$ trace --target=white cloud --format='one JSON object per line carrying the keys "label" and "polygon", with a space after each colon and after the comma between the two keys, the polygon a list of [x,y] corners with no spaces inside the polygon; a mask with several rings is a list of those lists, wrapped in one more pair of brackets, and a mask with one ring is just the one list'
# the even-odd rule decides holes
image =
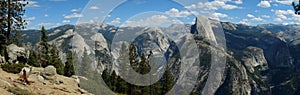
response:
{"label": "white cloud", "polygon": [[270,18],[270,16],[266,15],[262,15],[263,18]]}
{"label": "white cloud", "polygon": [[242,0],[238,0],[233,2],[236,4],[243,4]]}
{"label": "white cloud", "polygon": [[281,23],[290,24],[295,24],[295,23],[299,24],[300,22],[300,16],[295,14],[294,15],[294,11],[289,9],[290,10],[274,10],[276,17],[275,19],[274,17],[274,21]]}
{"label": "white cloud", "polygon": [[277,4],[271,4],[274,6],[280,6]]}
{"label": "white cloud", "polygon": [[237,4],[242,4],[244,2],[241,0],[213,0],[216,1],[221,1],[227,3],[225,2],[229,2]]}
{"label": "white cloud", "polygon": [[76,9],[72,9],[71,12],[80,12],[81,8],[74,8]]}
{"label": "white cloud", "polygon": [[259,21],[263,21],[263,19],[259,17],[255,17],[257,18],[252,18],[251,20],[259,22]]}
{"label": "white cloud", "polygon": [[170,10],[165,12],[166,14],[172,17],[187,17],[193,13],[189,13],[191,12],[184,10],[186,11],[179,11],[178,9],[174,8],[170,9]]}
{"label": "white cloud", "polygon": [[288,18],[284,15],[277,15],[277,17],[282,19],[285,20]]}
{"label": "white cloud", "polygon": [[[206,2],[200,2],[196,5],[194,4],[187,6],[185,6],[185,8],[190,9],[195,9],[197,8],[207,10],[216,10],[221,9],[228,10],[237,9],[241,8],[235,5],[225,3],[232,0],[214,0],[216,1]],[[237,2],[240,3],[242,2]]]}
{"label": "white cloud", "polygon": [[255,18],[255,16],[251,14],[247,14],[247,17],[251,18]]}
{"label": "white cloud", "polygon": [[290,15],[294,15],[294,12],[291,10],[276,10],[275,12],[276,18],[274,18],[278,21],[276,22],[282,22],[282,20],[287,20],[291,20],[287,18],[289,17],[286,16]]}
{"label": "white cloud", "polygon": [[154,15],[145,19],[133,20],[135,21],[131,20],[126,21],[124,25],[122,26],[129,27],[127,26],[136,27],[144,26],[153,27],[157,26],[160,27],[166,27],[172,24],[181,24],[183,23],[179,21],[174,19],[170,19],[169,17],[162,15]]}
{"label": "white cloud", "polygon": [[120,24],[121,22],[121,18],[117,18],[115,19],[108,23],[108,24],[113,25]]}
{"label": "white cloud", "polygon": [[264,20],[260,17],[255,17],[255,16],[251,14],[247,14],[247,17],[251,18],[252,21],[258,21],[256,22],[262,21]]}
{"label": "white cloud", "polygon": [[287,5],[291,5],[294,0],[271,0],[277,2],[278,3]]}
{"label": "white cloud", "polygon": [[74,13],[69,15],[64,15],[64,18],[68,19],[71,18],[79,18],[84,16],[81,14]]}
{"label": "white cloud", "polygon": [[278,18],[275,18],[274,21],[278,22],[282,22],[282,19]]}
{"label": "white cloud", "polygon": [[39,7],[41,6],[37,3],[39,2],[33,1],[24,1],[29,3],[25,6],[28,7]]}
{"label": "white cloud", "polygon": [[66,0],[51,0],[49,1],[59,2],[64,1],[68,1]]}
{"label": "white cloud", "polygon": [[213,13],[212,16],[212,18],[217,19],[221,18],[225,18],[229,16],[227,14],[217,13]]}
{"label": "white cloud", "polygon": [[269,1],[262,1],[258,4],[256,5],[263,8],[265,8],[271,7],[271,5]]}
{"label": "white cloud", "polygon": [[66,23],[70,23],[72,21],[68,20],[64,20],[61,22]]}
{"label": "white cloud", "polygon": [[37,19],[34,17],[29,17],[27,18],[24,19],[30,21]]}
{"label": "white cloud", "polygon": [[196,9],[198,7],[194,4],[193,4],[189,6],[185,6],[186,9]]}
{"label": "white cloud", "polygon": [[96,6],[91,6],[90,9],[94,10],[98,10],[100,8]]}
{"label": "white cloud", "polygon": [[238,23],[246,25],[250,25],[248,19],[243,19]]}
{"label": "white cloud", "polygon": [[50,15],[46,14],[43,16],[47,17]]}
{"label": "white cloud", "polygon": [[295,14],[293,14],[292,16],[293,20],[292,18],[293,21],[288,21],[290,22],[297,21],[298,25],[300,22],[300,16]]}
{"label": "white cloud", "polygon": [[[208,8],[211,7],[211,9],[218,9],[219,8],[227,10],[236,9],[239,7],[235,5],[226,4],[225,2],[219,1],[214,1],[210,3],[202,3],[202,4],[206,4]],[[199,5],[201,5],[201,4],[200,2]]]}
{"label": "white cloud", "polygon": [[276,10],[272,9],[269,11],[273,12]]}
{"label": "white cloud", "polygon": [[46,28],[51,28],[56,27],[61,25],[61,23],[40,23],[34,26],[38,28],[39,28],[43,26]]}
{"label": "white cloud", "polygon": [[287,15],[294,14],[294,11],[292,10],[276,10],[275,13],[275,15]]}

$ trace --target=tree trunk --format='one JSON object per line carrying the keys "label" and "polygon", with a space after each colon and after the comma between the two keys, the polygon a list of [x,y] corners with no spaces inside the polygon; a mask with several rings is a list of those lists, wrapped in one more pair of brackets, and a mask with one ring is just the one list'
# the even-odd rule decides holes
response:
{"label": "tree trunk", "polygon": [[10,4],[11,6],[11,0],[8,0],[8,20],[7,18],[8,22],[8,26],[7,29],[8,27],[6,35],[7,39],[6,37],[7,44],[10,44],[10,39],[11,25],[12,25],[11,20],[11,9]]}

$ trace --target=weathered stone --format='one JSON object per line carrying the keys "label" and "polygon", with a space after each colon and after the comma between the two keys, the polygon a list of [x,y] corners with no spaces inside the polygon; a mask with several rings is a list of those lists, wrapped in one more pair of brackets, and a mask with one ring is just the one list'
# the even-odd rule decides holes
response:
{"label": "weathered stone", "polygon": [[54,75],[58,74],[56,72],[56,68],[53,66],[48,66],[41,72],[41,76],[42,76],[47,80],[54,80],[55,81],[56,80],[56,76]]}
{"label": "weathered stone", "polygon": [[14,44],[9,44],[11,45],[6,46],[6,52],[7,50],[9,60],[7,61],[10,63],[20,63],[18,62],[26,63],[28,58],[29,58],[29,56],[30,52],[24,48],[22,47],[18,47],[18,46]]}
{"label": "weathered stone", "polygon": [[39,75],[37,75],[37,80],[45,84],[46,82],[43,76]]}
{"label": "weathered stone", "polygon": [[247,69],[252,73],[256,70],[254,69],[257,68],[260,70],[266,70],[268,69],[268,65],[266,59],[265,59],[263,50],[260,48],[249,46],[244,52],[243,51],[244,55],[242,59],[243,62],[244,60],[244,63]]}

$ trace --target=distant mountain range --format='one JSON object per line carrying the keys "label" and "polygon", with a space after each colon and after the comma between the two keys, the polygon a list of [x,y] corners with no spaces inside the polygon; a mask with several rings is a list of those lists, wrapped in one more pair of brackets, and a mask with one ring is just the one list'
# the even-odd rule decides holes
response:
{"label": "distant mountain range", "polygon": [[[93,65],[95,70],[101,72],[107,66],[112,69],[118,70],[119,63],[115,61],[119,56],[119,50],[122,43],[119,42],[122,40],[129,40],[133,37],[137,37],[132,41],[138,48],[138,52],[141,57],[141,53],[147,53],[151,50],[156,54],[163,54],[166,59],[167,63],[172,65],[172,72],[176,80],[180,77],[179,72],[181,61],[177,56],[182,46],[175,44],[182,44],[187,43],[187,37],[193,37],[198,46],[203,51],[199,54],[201,63],[198,67],[202,70],[192,72],[198,72],[199,76],[196,83],[197,83],[193,91],[196,93],[203,93],[203,86],[208,80],[210,68],[211,57],[210,53],[218,50],[206,41],[215,41],[216,39],[213,34],[203,35],[210,29],[215,30],[221,28],[217,26],[214,26],[213,22],[219,23],[222,27],[226,41],[227,50],[225,54],[227,61],[224,77],[220,77],[221,80],[218,88],[211,88],[217,92],[210,92],[219,95],[267,95],[300,95],[300,38],[300,25],[288,25],[266,24],[254,26],[250,26],[241,24],[236,24],[228,22],[220,22],[210,19],[211,25],[207,25],[201,26],[202,18],[198,17],[194,25],[172,25],[168,27],[161,28],[145,27],[116,27],[111,25],[100,23],[88,23],[76,25],[65,25],[47,30],[47,33],[49,37],[49,43],[55,43],[60,50],[60,57],[65,61],[66,52],[70,50],[75,51],[81,56],[85,47],[90,55],[95,55]],[[40,35],[39,30],[27,30],[22,32],[25,39],[24,42],[29,43],[34,46],[39,42]],[[116,50],[112,50],[111,47],[115,47]],[[200,59],[197,56],[193,59]],[[181,36],[183,35],[191,35],[189,36]],[[180,86],[184,87],[184,83]]]}

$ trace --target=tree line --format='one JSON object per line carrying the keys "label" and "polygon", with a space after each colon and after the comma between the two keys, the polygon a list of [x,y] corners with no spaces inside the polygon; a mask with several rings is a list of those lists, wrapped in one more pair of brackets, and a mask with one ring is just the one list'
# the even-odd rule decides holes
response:
{"label": "tree line", "polygon": [[[11,44],[15,44],[21,46],[23,38],[21,34],[21,30],[25,29],[25,25],[27,24],[26,20],[24,18],[25,10],[25,6],[29,3],[25,0],[0,0],[0,50],[0,54],[5,57],[6,62],[9,58],[8,57],[8,53],[6,50],[6,46],[10,45]],[[69,76],[73,75],[74,73],[74,69],[72,61],[72,52],[68,53],[67,61],[64,65],[59,57],[59,53],[55,44],[49,45],[48,42],[48,36],[46,35],[46,31],[44,27],[42,27],[41,31],[40,31],[42,35],[41,39],[39,43],[39,48],[38,52],[31,50],[30,55],[28,60],[28,64],[32,66],[41,67],[45,67],[49,65],[52,65],[57,68],[57,73],[62,75]],[[21,66],[23,67],[25,65],[15,65],[9,67],[16,68],[20,68],[14,66]]]}
{"label": "tree line", "polygon": [[[110,71],[106,69],[102,72],[102,76],[101,76],[107,86],[113,91],[120,94],[135,95],[163,95],[167,93],[174,85],[175,82],[174,77],[171,72],[171,69],[169,65],[167,65],[166,70],[163,75],[161,79],[157,82],[151,85],[147,86],[137,86],[133,84],[131,84],[127,82],[118,75],[117,75],[116,71]],[[137,72],[141,74],[146,74],[151,71],[150,70],[151,68],[149,64],[149,57],[152,56],[152,52],[150,50],[150,53],[147,58],[143,52],[140,58],[139,58],[136,47],[132,42],[129,46],[128,52],[124,52],[125,46],[126,48],[125,44],[122,44],[120,57],[124,56],[129,55],[129,61],[130,67],[124,67],[125,69],[132,68]],[[127,70],[119,72],[125,74],[127,74],[126,73],[130,75],[131,74],[125,71]],[[130,76],[133,78],[136,76]],[[125,63],[119,63],[122,64],[127,64]],[[124,53],[126,54],[121,54]]]}
{"label": "tree line", "polygon": [[56,46],[55,43],[51,44],[48,43],[48,38],[46,29],[43,26],[40,32],[42,34],[40,40],[39,44],[37,47],[38,52],[31,50],[31,52],[29,56],[28,63],[29,65],[37,67],[46,67],[50,65],[53,65],[56,69],[58,74],[67,76],[69,77],[75,74],[73,62],[73,52],[69,51],[67,54],[67,56],[65,64],[64,65],[59,55],[59,51]]}

